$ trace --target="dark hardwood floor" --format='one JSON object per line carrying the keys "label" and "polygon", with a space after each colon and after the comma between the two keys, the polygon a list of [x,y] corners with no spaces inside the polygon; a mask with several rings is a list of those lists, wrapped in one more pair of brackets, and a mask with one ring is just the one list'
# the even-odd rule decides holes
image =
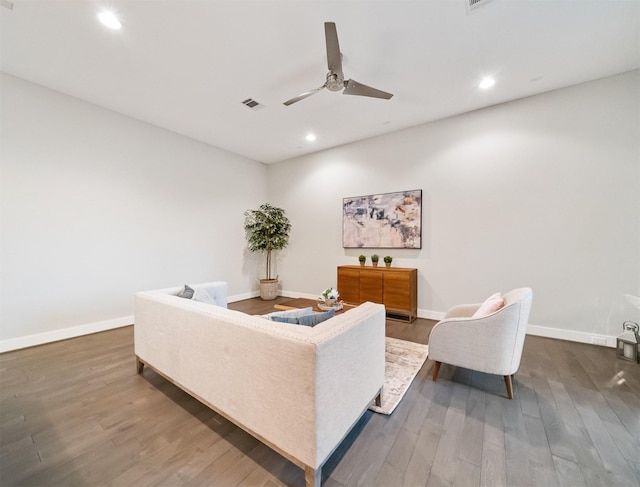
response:
{"label": "dark hardwood floor", "polygon": [[[437,383],[431,382],[432,361],[427,361],[391,417],[368,412],[322,469],[324,487],[365,486],[640,486],[640,366],[617,361],[613,349],[527,336],[521,368],[515,376],[515,399],[508,401],[502,378],[443,365]],[[304,486],[303,471],[147,368],[138,376],[133,353],[133,327],[124,328],[0,355],[0,485],[51,486],[199,486]],[[426,343],[433,322],[418,319],[413,325],[387,321],[387,336]],[[231,304],[232,308],[256,314],[271,311],[274,303],[254,299]]]}

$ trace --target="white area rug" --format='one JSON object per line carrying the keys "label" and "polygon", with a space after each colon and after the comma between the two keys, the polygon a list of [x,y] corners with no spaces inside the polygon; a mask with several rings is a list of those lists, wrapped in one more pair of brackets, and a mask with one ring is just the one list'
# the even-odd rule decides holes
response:
{"label": "white area rug", "polygon": [[428,345],[387,337],[386,336],[385,359],[385,379],[382,394],[382,401],[381,408],[373,404],[368,408],[375,412],[388,415],[392,413],[408,389],[420,369],[426,360],[428,355]]}

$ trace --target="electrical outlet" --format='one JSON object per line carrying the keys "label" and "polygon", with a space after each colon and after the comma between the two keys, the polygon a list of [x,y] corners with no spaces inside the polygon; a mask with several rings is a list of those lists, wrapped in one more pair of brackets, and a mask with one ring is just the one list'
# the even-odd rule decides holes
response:
{"label": "electrical outlet", "polygon": [[607,342],[606,337],[596,336],[592,336],[591,339],[591,343],[594,344],[604,346],[606,346]]}

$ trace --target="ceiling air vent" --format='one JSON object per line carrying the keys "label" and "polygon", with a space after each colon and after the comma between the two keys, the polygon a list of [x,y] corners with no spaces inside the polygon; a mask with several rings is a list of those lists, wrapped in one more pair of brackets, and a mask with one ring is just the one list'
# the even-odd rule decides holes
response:
{"label": "ceiling air vent", "polygon": [[255,100],[251,98],[246,98],[242,103],[253,110],[258,110],[265,107],[261,104]]}
{"label": "ceiling air vent", "polygon": [[469,15],[482,7],[483,7],[492,1],[493,0],[465,0],[466,7],[467,11],[467,15]]}

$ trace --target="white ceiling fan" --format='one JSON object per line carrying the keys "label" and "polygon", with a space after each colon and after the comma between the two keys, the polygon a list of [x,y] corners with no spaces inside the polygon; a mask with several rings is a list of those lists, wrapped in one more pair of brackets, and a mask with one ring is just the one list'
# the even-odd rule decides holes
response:
{"label": "white ceiling fan", "polygon": [[343,94],[352,95],[364,96],[385,99],[389,99],[394,95],[362,84],[352,79],[345,81],[342,69],[342,56],[339,45],[335,22],[325,22],[325,31],[327,58],[329,71],[326,77],[326,82],[320,87],[303,93],[285,102],[284,105],[288,106],[312,95],[326,88],[330,91],[339,91],[343,90]]}

